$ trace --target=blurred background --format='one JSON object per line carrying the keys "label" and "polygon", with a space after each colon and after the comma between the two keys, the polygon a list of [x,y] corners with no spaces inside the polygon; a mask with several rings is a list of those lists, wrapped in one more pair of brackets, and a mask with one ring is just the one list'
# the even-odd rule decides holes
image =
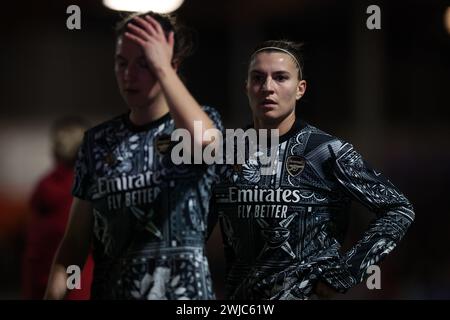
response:
{"label": "blurred background", "polygon": [[[416,219],[404,240],[381,265],[381,290],[368,290],[363,283],[340,299],[450,299],[450,208],[446,201],[450,187],[449,109],[450,105],[450,5],[448,1],[428,0],[367,1],[295,0],[230,0],[224,1],[186,0],[177,11],[181,20],[194,30],[197,47],[194,55],[186,60],[182,70],[190,90],[200,103],[213,106],[219,110],[227,128],[243,127],[250,122],[250,112],[244,91],[247,61],[253,47],[260,41],[275,38],[286,38],[305,42],[305,71],[309,89],[297,108],[299,116],[311,124],[353,143],[372,165],[387,176],[414,203]],[[51,124],[63,115],[80,115],[95,124],[127,111],[116,87],[113,67],[114,59],[114,25],[120,18],[118,13],[105,7],[100,0],[46,0],[10,3],[3,10],[0,61],[0,299],[21,299],[23,295],[21,273],[26,237],[31,214],[30,205],[31,193],[36,184],[53,166],[49,136]],[[224,265],[220,235],[217,230],[207,245],[217,296],[222,299]],[[356,241],[373,215],[356,203],[352,208],[350,229],[346,241],[347,248]],[[77,4],[81,10],[81,30],[67,30],[67,6]],[[367,6],[377,4],[381,10],[381,30],[367,30]]]}

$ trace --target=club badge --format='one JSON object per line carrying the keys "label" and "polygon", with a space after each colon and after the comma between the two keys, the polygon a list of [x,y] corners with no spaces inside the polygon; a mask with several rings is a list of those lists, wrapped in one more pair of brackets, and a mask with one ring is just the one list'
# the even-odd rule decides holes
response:
{"label": "club badge", "polygon": [[292,176],[296,176],[300,174],[303,170],[305,166],[306,161],[303,157],[293,155],[295,156],[290,156],[287,158],[286,165],[286,169],[288,173]]}
{"label": "club badge", "polygon": [[163,155],[167,153],[170,147],[171,143],[171,137],[168,135],[160,135],[162,136],[158,136],[155,141],[156,149],[159,154]]}

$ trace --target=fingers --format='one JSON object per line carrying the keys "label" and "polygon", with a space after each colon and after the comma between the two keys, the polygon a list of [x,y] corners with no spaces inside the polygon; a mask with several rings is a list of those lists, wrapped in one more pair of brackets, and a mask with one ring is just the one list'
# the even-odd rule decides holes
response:
{"label": "fingers", "polygon": [[160,35],[164,35],[164,31],[163,31],[161,26],[159,22],[157,21],[152,17],[148,15],[146,15],[145,18],[148,22]]}
{"label": "fingers", "polygon": [[168,54],[169,57],[172,57],[175,40],[174,39],[174,32],[170,31],[166,39],[165,34],[159,22],[150,16],[146,15],[148,16],[142,17],[137,17],[133,18],[132,22],[127,24],[127,32],[124,33],[125,37],[139,45],[146,50],[152,48],[154,51],[156,47],[159,50],[163,50],[164,54]]}
{"label": "fingers", "polygon": [[[127,27],[130,32],[126,32],[134,37],[126,36],[130,39],[139,44],[142,44],[154,38],[159,38],[157,29],[155,29],[153,25],[148,22],[140,17],[135,17],[132,22],[128,23]],[[138,43],[137,39],[144,40],[139,42]]]}
{"label": "fingers", "polygon": [[158,33],[156,28],[151,24],[147,21],[143,19],[140,17],[137,17],[133,18],[133,24],[135,24],[137,25],[148,33],[149,36],[156,36]]}
{"label": "fingers", "polygon": [[145,40],[144,40],[137,36],[131,33],[125,31],[124,36],[137,44],[141,46],[144,46],[146,44]]}
{"label": "fingers", "polygon": [[165,34],[159,22],[155,20],[155,19],[148,15],[147,14],[144,18],[144,19],[140,17],[136,17],[133,19],[133,23],[127,25],[129,25],[129,26],[134,24],[138,26],[146,32],[149,36],[153,36],[159,39],[159,40],[163,40],[163,39],[167,41]]}
{"label": "fingers", "polygon": [[171,49],[172,48],[174,47],[174,41],[175,43],[174,37],[174,33],[172,30],[169,34],[168,43]]}
{"label": "fingers", "polygon": [[[169,43],[170,39],[169,40],[170,35],[170,33],[168,38],[166,38],[165,33],[160,24],[157,20],[152,17],[148,15],[147,15],[143,17],[145,18],[139,17],[137,17],[133,18],[133,22],[128,24],[128,26],[138,27],[140,29],[147,33],[148,36],[155,37],[159,40],[164,40]],[[133,28],[133,31],[138,31],[137,29]],[[138,34],[142,36],[142,32],[138,32],[140,33]],[[146,36],[142,38],[149,38]]]}
{"label": "fingers", "polygon": [[131,23],[129,23],[127,27],[133,32],[133,35],[137,36],[143,40],[149,40],[150,38],[149,34],[142,29]]}

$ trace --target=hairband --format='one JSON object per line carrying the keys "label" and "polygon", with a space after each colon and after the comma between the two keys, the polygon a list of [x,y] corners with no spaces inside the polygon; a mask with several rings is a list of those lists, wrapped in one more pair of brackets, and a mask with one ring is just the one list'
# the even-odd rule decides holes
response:
{"label": "hairband", "polygon": [[281,51],[287,54],[294,60],[298,67],[300,74],[300,79],[302,79],[302,73],[301,66],[296,57],[290,52],[288,50],[277,47],[264,47],[255,51],[252,55],[252,57],[259,52],[267,50],[274,50]]}

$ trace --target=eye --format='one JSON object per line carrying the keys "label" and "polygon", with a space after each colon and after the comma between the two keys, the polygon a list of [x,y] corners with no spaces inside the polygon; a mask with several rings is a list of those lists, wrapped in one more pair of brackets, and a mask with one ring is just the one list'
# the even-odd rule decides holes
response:
{"label": "eye", "polygon": [[127,62],[123,60],[116,60],[116,66],[119,68],[123,68],[127,66]]}
{"label": "eye", "polygon": [[147,60],[139,60],[138,64],[139,66],[140,67],[145,69],[149,69],[148,65],[146,61]]}
{"label": "eye", "polygon": [[258,83],[263,82],[265,77],[263,75],[257,74],[253,74],[251,77],[251,81],[254,82]]}
{"label": "eye", "polygon": [[276,75],[274,78],[275,81],[281,82],[285,81],[289,79],[289,77],[285,75]]}

